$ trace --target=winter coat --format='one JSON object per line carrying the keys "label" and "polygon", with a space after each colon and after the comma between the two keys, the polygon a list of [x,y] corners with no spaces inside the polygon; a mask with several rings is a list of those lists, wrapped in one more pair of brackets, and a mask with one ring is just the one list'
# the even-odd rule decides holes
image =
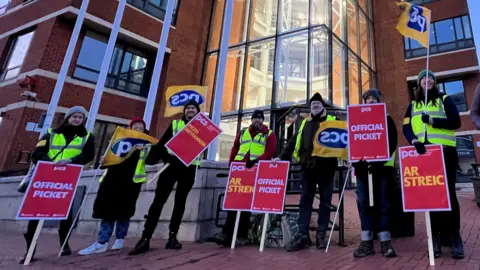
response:
{"label": "winter coat", "polygon": [[[119,164],[110,166],[107,169],[107,173],[100,184],[93,208],[93,218],[115,221],[116,220],[128,220],[135,214],[136,208],[136,203],[141,189],[142,183],[134,183],[133,179],[140,154],[140,150],[135,150],[128,159]],[[152,165],[158,162],[158,159],[151,159],[152,154],[155,150],[153,146],[146,160],[146,165]]]}

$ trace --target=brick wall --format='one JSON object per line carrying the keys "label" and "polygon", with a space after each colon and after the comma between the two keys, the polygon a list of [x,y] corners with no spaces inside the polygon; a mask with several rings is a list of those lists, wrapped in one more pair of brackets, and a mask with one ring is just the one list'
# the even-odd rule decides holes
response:
{"label": "brick wall", "polygon": [[[168,45],[172,53],[166,56],[158,89],[151,129],[152,135],[159,137],[169,124],[172,118],[165,119],[163,115],[165,110],[164,91],[168,85],[191,84],[199,84],[201,80],[213,0],[192,0],[181,2],[176,27],[170,30]],[[75,21],[69,17],[55,17],[35,26],[35,34],[22,67],[21,73],[39,69],[59,73]],[[15,163],[19,152],[32,150],[37,140],[38,133],[25,131],[27,122],[37,122],[42,112],[41,110],[25,108],[8,111],[0,127],[0,134],[7,139],[0,141],[0,153],[6,153],[0,156],[0,172],[7,170],[25,169],[25,165]],[[82,0],[38,0],[15,12],[0,18],[0,34],[51,13],[69,5],[79,8]],[[99,110],[100,114],[129,119],[134,116],[143,116],[145,102],[132,99],[104,92]],[[146,15],[127,5],[122,22],[122,27],[150,40],[158,42],[162,27],[161,22]],[[59,106],[70,107],[74,105],[81,105],[89,109],[94,89],[65,82]],[[118,2],[113,0],[90,1],[88,13],[112,23]],[[38,102],[48,103],[57,80],[41,76],[35,76],[36,85],[33,91],[37,93]],[[26,89],[22,89],[15,83],[0,87],[0,107],[24,100],[20,95]],[[68,75],[72,76],[87,27],[83,27],[73,56]],[[8,49],[5,45],[10,37],[0,39],[0,56]],[[155,58],[156,50],[148,49],[146,44],[141,49]],[[21,1],[15,0],[11,7],[19,5]],[[61,118],[58,113],[55,118]]]}
{"label": "brick wall", "polygon": [[[406,109],[409,103],[409,92],[406,77],[417,75],[419,71],[425,68],[426,64],[426,58],[414,60],[405,61],[403,38],[396,29],[399,17],[402,11],[396,6],[396,0],[373,0],[374,6],[374,22],[378,87],[384,94],[387,108],[397,124],[399,131],[399,145],[406,145],[407,143],[404,138],[401,129],[403,117]],[[476,54],[476,50],[464,51],[441,55],[431,57],[430,66],[433,71],[443,71],[474,66],[478,66]],[[468,14],[468,9],[466,0],[443,0],[441,1],[435,1],[424,6],[432,10],[432,21],[436,21]],[[480,77],[478,73],[473,74],[453,76],[453,77],[462,79],[464,83],[465,94],[468,105],[470,109],[476,85],[480,82]],[[459,131],[471,131],[475,130],[468,115],[461,116],[462,126]],[[474,147],[477,153],[477,163],[480,159],[480,152],[478,147]],[[479,135],[474,135],[474,142],[480,139]]]}

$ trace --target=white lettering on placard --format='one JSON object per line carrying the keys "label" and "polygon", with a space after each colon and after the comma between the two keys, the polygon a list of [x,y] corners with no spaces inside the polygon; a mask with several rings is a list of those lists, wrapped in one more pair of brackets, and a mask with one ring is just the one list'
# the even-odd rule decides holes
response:
{"label": "white lettering on placard", "polygon": [[243,165],[232,165],[232,171],[245,171],[245,166]]}
{"label": "white lettering on placard", "polygon": [[401,158],[403,159],[407,157],[417,157],[418,155],[418,153],[414,150],[402,150],[401,153]]}

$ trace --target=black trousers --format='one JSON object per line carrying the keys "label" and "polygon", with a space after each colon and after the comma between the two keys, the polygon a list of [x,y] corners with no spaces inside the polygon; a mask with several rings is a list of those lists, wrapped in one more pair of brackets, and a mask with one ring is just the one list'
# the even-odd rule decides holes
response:
{"label": "black trousers", "polygon": [[[60,245],[62,245],[64,241],[65,241],[69,230],[72,225],[73,221],[72,215],[72,211],[71,210],[66,220],[61,220],[58,232],[59,233]],[[29,244],[32,240],[38,225],[39,221],[40,220],[30,220],[27,227],[27,231],[24,235],[27,242]]]}
{"label": "black trousers", "polygon": [[181,223],[185,208],[187,197],[193,186],[195,179],[196,166],[191,166],[187,168],[183,166],[174,166],[170,165],[160,176],[158,180],[154,199],[149,209],[143,232],[142,237],[149,239],[152,237],[160,217],[163,207],[167,200],[176,182],[176,190],[173,211],[169,226],[170,232],[177,234]]}
{"label": "black trousers", "polygon": [[324,238],[329,223],[331,210],[331,203],[333,191],[333,183],[335,175],[335,168],[331,169],[320,168],[305,168],[302,175],[301,186],[301,193],[299,209],[299,215],[298,224],[300,233],[304,235],[309,235],[309,227],[312,211],[312,207],[317,187],[319,188],[320,201],[317,224],[317,238]]}
{"label": "black trousers", "polygon": [[437,234],[441,233],[443,237],[444,236],[449,236],[460,233],[460,212],[459,203],[457,198],[455,186],[456,182],[456,171],[458,163],[458,155],[455,147],[444,147],[444,160],[445,164],[448,183],[448,188],[450,197],[451,207],[451,211],[434,212],[430,212],[431,220],[432,233]]}
{"label": "black trousers", "polygon": [[[237,212],[238,211],[228,211],[227,214],[227,218],[225,222],[225,225],[222,230],[222,234],[225,236],[226,240],[231,240],[233,236],[233,232],[234,230]],[[237,234],[237,238],[247,238],[248,236],[248,229],[249,231],[251,213],[249,212],[241,212],[240,217],[239,225]]]}

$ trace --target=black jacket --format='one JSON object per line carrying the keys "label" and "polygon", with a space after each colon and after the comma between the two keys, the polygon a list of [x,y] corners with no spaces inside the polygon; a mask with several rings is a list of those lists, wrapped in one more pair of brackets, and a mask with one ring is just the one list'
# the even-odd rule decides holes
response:
{"label": "black jacket", "polygon": [[[73,158],[72,159],[72,164],[85,165],[91,161],[92,161],[95,155],[95,148],[94,137],[91,133],[83,148],[81,153]],[[48,156],[49,148],[50,134],[46,133],[40,140],[32,154],[32,161],[35,165],[39,161],[52,161]],[[66,140],[67,144],[71,142],[75,136],[83,137],[87,135],[87,129],[83,126],[77,126],[79,127],[71,126],[66,124],[62,124],[61,126],[53,130],[56,133],[63,134]]]}
{"label": "black jacket", "polygon": [[[323,114],[325,115],[314,116],[311,120],[307,120],[303,129],[302,134],[302,139],[299,151],[300,160],[300,164],[304,167],[311,168],[319,166],[325,168],[331,168],[336,169],[338,165],[338,158],[330,158],[312,157],[312,152],[314,147],[313,143],[315,135],[321,123],[327,120],[327,114]],[[283,160],[289,160],[294,152],[298,134],[298,130],[289,140],[287,144],[279,155],[278,157]]]}
{"label": "black jacket", "polygon": [[[111,221],[118,220],[128,220],[135,214],[136,208],[136,203],[141,189],[142,183],[134,183],[133,179],[140,154],[140,150],[135,150],[129,157],[121,163],[115,165],[109,166],[106,175],[100,184],[93,208],[93,218],[109,220]],[[152,160],[147,157],[146,164],[149,165],[153,165]]]}

